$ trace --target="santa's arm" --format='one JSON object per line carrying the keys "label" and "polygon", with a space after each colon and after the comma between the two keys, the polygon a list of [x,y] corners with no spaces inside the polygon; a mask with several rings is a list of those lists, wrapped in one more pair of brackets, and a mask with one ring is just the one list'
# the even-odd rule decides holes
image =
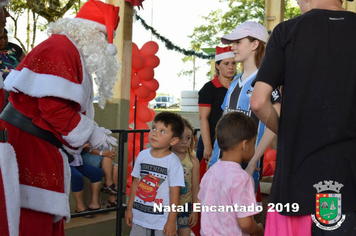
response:
{"label": "santa's arm", "polygon": [[[93,132],[94,128],[94,121],[89,119],[89,118],[79,112],[80,107],[77,103],[64,99],[53,97],[44,97],[42,98],[38,98],[38,108],[40,112],[40,117],[55,131],[72,147],[76,148],[81,147],[88,141],[90,136]],[[37,124],[42,127],[46,126],[46,124]],[[34,124],[38,121],[34,120]]]}
{"label": "santa's arm", "polygon": [[[101,150],[110,150],[112,145],[117,145],[117,140],[110,135],[111,131],[102,127],[98,127],[95,122],[79,112],[79,106],[77,103],[64,99],[51,97],[38,98],[38,107],[41,113],[40,116],[45,122],[47,122],[52,129],[62,136],[62,139],[68,143],[71,147],[80,148],[88,141],[92,144],[93,148],[97,148]],[[43,123],[41,127],[46,126]],[[35,119],[33,123],[36,123]]]}

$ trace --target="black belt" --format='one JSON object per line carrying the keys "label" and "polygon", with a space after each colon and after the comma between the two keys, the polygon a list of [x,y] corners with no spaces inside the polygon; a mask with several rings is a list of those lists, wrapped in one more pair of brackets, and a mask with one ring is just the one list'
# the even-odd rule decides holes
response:
{"label": "black belt", "polygon": [[58,148],[62,149],[63,153],[64,151],[68,157],[68,159],[69,163],[73,161],[74,157],[66,151],[63,147],[63,145],[60,140],[57,139],[52,132],[43,129],[35,125],[30,118],[27,117],[21,113],[13,107],[12,103],[9,102],[0,115],[1,119],[18,128],[34,136],[42,139],[57,147]]}
{"label": "black belt", "polygon": [[7,130],[2,130],[4,131],[0,131],[0,142],[7,142]]}

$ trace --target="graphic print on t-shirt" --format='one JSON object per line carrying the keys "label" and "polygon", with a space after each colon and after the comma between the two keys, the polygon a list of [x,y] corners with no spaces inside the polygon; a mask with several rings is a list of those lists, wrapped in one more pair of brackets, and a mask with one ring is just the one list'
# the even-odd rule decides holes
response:
{"label": "graphic print on t-shirt", "polygon": [[136,192],[136,196],[146,202],[152,202],[155,200],[159,186],[160,186],[160,179],[151,175],[150,173],[142,178],[139,184]]}
{"label": "graphic print on t-shirt", "polygon": [[[190,175],[191,171],[190,167],[187,165],[183,164],[182,167],[183,167],[184,175],[184,179],[186,179],[186,177]],[[185,182],[185,187],[182,187],[180,193],[180,195],[183,195],[187,193],[188,191],[188,183],[187,181],[183,181]]]}
{"label": "graphic print on t-shirt", "polygon": [[142,212],[154,214],[163,214],[163,212],[153,212],[153,203],[159,204],[163,204],[163,200],[158,195],[160,188],[163,183],[167,178],[167,168],[150,164],[145,163],[141,163],[141,169],[140,173],[141,177],[136,193],[136,197],[134,201],[133,208],[138,210]]}

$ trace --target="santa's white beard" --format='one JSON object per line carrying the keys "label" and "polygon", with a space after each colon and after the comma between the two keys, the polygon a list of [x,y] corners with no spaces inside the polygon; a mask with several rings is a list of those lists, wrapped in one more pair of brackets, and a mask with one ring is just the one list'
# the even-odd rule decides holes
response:
{"label": "santa's white beard", "polygon": [[106,99],[111,100],[113,93],[112,89],[118,78],[117,73],[119,69],[119,63],[117,62],[116,55],[110,55],[106,50],[108,42],[105,32],[103,32],[103,28],[99,27],[98,24],[90,21],[78,19],[62,19],[54,23],[51,23],[48,30],[48,34],[66,34],[76,45],[78,50],[84,61],[87,72],[94,77],[94,81],[98,87],[98,101],[99,107],[104,108],[106,103]]}

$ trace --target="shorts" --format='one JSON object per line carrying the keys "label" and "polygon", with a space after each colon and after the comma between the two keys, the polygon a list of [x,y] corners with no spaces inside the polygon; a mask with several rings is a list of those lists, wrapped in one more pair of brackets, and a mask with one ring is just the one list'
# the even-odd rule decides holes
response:
{"label": "shorts", "polygon": [[[102,168],[102,161],[104,157],[104,156],[95,155],[88,153],[86,153],[82,155],[83,162],[96,167],[98,168]],[[115,163],[113,163],[113,165],[118,165]]]}
{"label": "shorts", "polygon": [[132,223],[132,227],[131,229],[130,236],[164,236],[163,231],[164,230],[161,230],[149,229],[141,226],[134,223]]}
{"label": "shorts", "polygon": [[192,204],[190,203],[188,203],[188,212],[178,212],[177,217],[177,227],[178,229],[187,228],[189,227],[189,219],[190,215],[192,212]]}
{"label": "shorts", "polygon": [[99,168],[103,167],[102,166],[102,161],[104,157],[102,156],[94,155],[90,153],[86,153],[82,155],[83,162],[96,167]]}

